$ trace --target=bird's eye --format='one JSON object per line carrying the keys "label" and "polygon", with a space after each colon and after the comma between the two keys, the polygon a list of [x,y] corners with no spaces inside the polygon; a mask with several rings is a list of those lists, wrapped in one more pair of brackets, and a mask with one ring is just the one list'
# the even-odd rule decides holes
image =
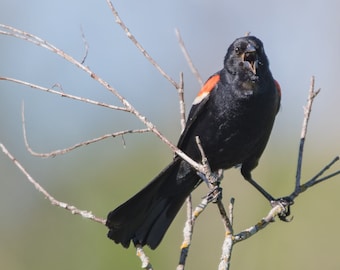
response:
{"label": "bird's eye", "polygon": [[234,50],[237,55],[241,54],[240,53],[240,48],[239,47],[235,47]]}

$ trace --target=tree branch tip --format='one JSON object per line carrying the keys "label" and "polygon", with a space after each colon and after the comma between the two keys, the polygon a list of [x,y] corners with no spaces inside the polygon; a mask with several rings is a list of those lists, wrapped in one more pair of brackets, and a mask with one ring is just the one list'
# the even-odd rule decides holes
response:
{"label": "tree branch tip", "polygon": [[80,26],[81,36],[84,44],[84,48],[85,50],[84,55],[81,62],[79,62],[83,65],[85,62],[87,58],[89,50],[89,45],[86,39],[85,34],[83,30],[82,26]]}
{"label": "tree branch tip", "polygon": [[60,207],[65,209],[69,208],[69,205],[67,203],[61,202],[56,203],[58,202],[52,202],[52,205],[56,205]]}
{"label": "tree branch tip", "polygon": [[321,92],[321,88],[319,88],[319,90],[318,88],[315,92],[313,88],[311,92],[311,93],[309,97],[309,98],[313,100],[313,99],[317,97],[317,95]]}
{"label": "tree branch tip", "polygon": [[94,216],[92,212],[93,211],[81,211],[81,216],[85,218],[90,219],[94,218]]}
{"label": "tree branch tip", "polygon": [[142,266],[140,266],[144,269],[152,270],[153,269],[151,264],[150,263],[149,259],[146,255],[141,245],[136,245],[136,254],[140,259],[142,263]]}
{"label": "tree branch tip", "polygon": [[180,36],[180,32],[178,28],[176,27],[175,26],[174,30],[177,37],[178,39]]}

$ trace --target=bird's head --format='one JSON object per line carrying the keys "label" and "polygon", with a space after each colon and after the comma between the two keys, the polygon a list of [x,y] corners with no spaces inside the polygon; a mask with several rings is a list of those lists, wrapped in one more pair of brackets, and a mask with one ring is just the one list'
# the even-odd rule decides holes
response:
{"label": "bird's head", "polygon": [[258,77],[269,69],[269,63],[264,51],[263,45],[261,41],[257,38],[253,36],[246,36],[237,39],[232,43],[228,49],[227,53],[224,60],[224,66],[227,71],[232,74],[237,75],[242,75],[243,79],[248,79],[253,81],[258,79]]}

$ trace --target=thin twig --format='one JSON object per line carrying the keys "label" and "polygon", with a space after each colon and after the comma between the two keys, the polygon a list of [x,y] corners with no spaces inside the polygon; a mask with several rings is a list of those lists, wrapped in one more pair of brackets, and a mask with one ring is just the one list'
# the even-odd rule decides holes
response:
{"label": "thin twig", "polygon": [[[179,263],[176,270],[180,270],[184,269],[184,268],[191,243],[194,226],[195,222],[198,217],[212,200],[211,200],[210,196],[205,196],[200,203],[195,209],[190,218],[189,214],[190,210],[187,210],[187,219],[183,231],[184,239],[181,246],[180,250],[180,256]],[[207,162],[207,158],[202,147],[199,137],[197,135],[196,139],[196,143],[201,153],[202,164],[204,171],[200,173],[208,179],[207,183],[209,187],[210,193],[214,190],[214,181],[210,179],[212,176],[209,165]],[[191,203],[190,206],[186,206],[191,208]]]}
{"label": "thin twig", "polygon": [[294,199],[300,194],[304,192],[309,188],[326,180],[340,174],[340,170],[337,171],[321,178],[320,177],[328,170],[338,161],[339,161],[339,156],[337,156],[318,173],[315,176],[305,183],[301,185],[300,186],[297,193],[295,190],[289,197],[292,199]]}
{"label": "thin twig", "polygon": [[202,164],[204,169],[204,171],[203,173],[207,180],[208,180],[207,183],[208,186],[211,191],[214,189],[216,182],[213,182],[209,181],[211,178],[211,173],[210,167],[207,156],[206,156],[202,145],[200,140],[199,136],[196,136],[195,139],[196,139],[196,143],[201,155]]}
{"label": "thin twig", "polygon": [[73,214],[82,216],[84,218],[92,220],[102,224],[105,224],[106,220],[95,216],[89,211],[81,210],[67,203],[63,202],[57,200],[44,189],[26,170],[22,165],[7,149],[2,143],[0,143],[0,147],[2,151],[16,166],[25,176],[30,183],[34,185],[35,189],[42,193],[50,202],[53,205],[60,207],[69,211]]}
{"label": "thin twig", "polygon": [[136,245],[136,254],[140,259],[142,263],[142,268],[148,270],[153,270],[153,268],[148,257],[146,255],[144,251],[142,246],[140,245]]}
{"label": "thin twig", "polygon": [[296,173],[295,190],[296,193],[300,192],[299,191],[301,179],[302,162],[303,158],[304,146],[307,133],[308,125],[309,120],[311,112],[314,99],[320,91],[320,89],[319,88],[316,92],[314,89],[315,81],[314,76],[312,76],[310,86],[307,104],[305,108],[304,109],[304,117],[301,134],[299,149],[298,157],[298,161]]}
{"label": "thin twig", "polygon": [[89,47],[88,42],[87,42],[82,26],[81,28],[81,34],[84,45],[84,49],[85,49],[83,58],[82,59],[81,64],[84,64],[88,55]]}
{"label": "thin twig", "polygon": [[197,216],[194,216],[192,206],[192,198],[191,194],[187,197],[186,202],[186,208],[187,216],[185,224],[183,230],[183,240],[180,249],[181,249],[179,261],[178,265],[176,269],[177,270],[183,270],[189,250],[191,243],[193,232],[194,225],[196,218],[199,214],[196,213]]}
{"label": "thin twig", "polygon": [[181,72],[180,75],[180,81],[179,86],[177,90],[179,97],[180,116],[181,128],[181,132],[183,132],[185,128],[186,122],[185,106],[184,93],[184,85],[183,72]]}
{"label": "thin twig", "polygon": [[54,157],[58,155],[62,155],[67,153],[80,147],[89,145],[90,144],[109,138],[113,138],[127,134],[138,133],[143,133],[150,132],[150,130],[148,129],[143,129],[125,130],[109,134],[106,134],[96,138],[81,142],[67,148],[61,149],[60,149],[46,153],[39,153],[34,151],[30,146],[28,142],[26,131],[25,117],[24,110],[24,103],[22,103],[22,124],[24,141],[26,148],[31,155],[44,158]]}
{"label": "thin twig", "polygon": [[[186,259],[188,255],[189,249],[191,242],[193,233],[194,223],[197,218],[193,216],[192,197],[190,193],[186,200],[186,210],[187,216],[185,224],[183,230],[183,240],[180,248],[181,250],[179,261],[178,265],[176,269],[179,270],[183,270],[185,265]],[[180,74],[180,80],[177,91],[178,92],[179,100],[180,115],[181,133],[184,131],[186,124],[185,106],[184,95],[184,86],[183,71]]]}
{"label": "thin twig", "polygon": [[[217,195],[216,203],[220,213],[225,229],[225,237],[224,242],[222,246],[222,252],[221,259],[218,270],[228,270],[230,265],[231,256],[233,247],[233,231],[232,222],[229,218],[226,211],[223,203],[221,199],[221,196]],[[205,169],[204,175],[208,179],[207,183],[211,192],[213,192],[218,185],[219,185],[220,181],[223,177],[223,170],[219,170],[218,174],[212,174],[209,164],[199,137],[197,135],[196,139],[196,143],[198,147],[202,157],[202,164]]]}
{"label": "thin twig", "polygon": [[222,252],[220,262],[218,269],[221,270],[226,270],[230,268],[230,264],[232,251],[234,242],[233,229],[233,216],[234,202],[235,202],[234,198],[231,198],[229,205],[229,224],[225,224],[225,238],[222,247]]}
{"label": "thin twig", "polygon": [[201,76],[198,70],[193,63],[193,62],[186,47],[182,38],[179,30],[176,27],[175,31],[179,44],[179,45],[186,60],[188,64],[191,71],[196,78],[201,87],[203,86],[203,81]]}
{"label": "thin twig", "polygon": [[126,34],[127,36],[133,43],[149,62],[157,69],[160,74],[164,77],[177,89],[179,88],[177,83],[162,69],[159,65],[150,55],[137,40],[134,36],[130,31],[129,29],[121,19],[117,11],[113,5],[111,1],[108,0],[106,1],[110,8],[113,15],[114,15],[116,22],[123,30]]}
{"label": "thin twig", "polygon": [[[228,270],[230,265],[231,256],[233,247],[233,231],[232,222],[229,218],[226,211],[220,195],[221,194],[217,193],[216,202],[218,208],[225,228],[225,239],[222,247],[222,251],[221,260],[219,266],[219,270]],[[223,170],[219,170],[218,173],[212,173],[209,164],[199,137],[197,135],[196,139],[196,143],[198,147],[201,154],[202,160],[202,164],[205,169],[204,175],[208,179],[207,183],[211,192],[215,191],[217,186],[218,188],[220,182],[223,177]],[[232,205],[229,209],[232,211],[233,207]],[[231,203],[235,202],[232,198]],[[217,191],[221,193],[221,190]]]}
{"label": "thin twig", "polygon": [[[204,171],[202,166],[198,163],[193,160],[189,157],[182,151],[167,139],[147,118],[138,111],[113,87],[107,82],[97,75],[87,66],[82,65],[81,63],[63,51],[59,49],[53,45],[42,39],[36,36],[26,32],[7,25],[0,24],[0,28],[3,28],[7,31],[0,30],[0,34],[11,36],[31,42],[36,45],[44,48],[60,56],[77,67],[81,69],[88,74],[96,81],[100,84],[107,90],[117,97],[117,98],[125,107],[120,107],[116,106],[116,110],[122,110],[131,113],[136,117],[162,141],[175,153],[192,166],[198,171]],[[18,80],[4,77],[0,77],[0,80],[6,80],[23,84],[38,89],[43,90],[43,87],[42,87]],[[54,90],[45,88],[45,91],[52,93]],[[69,95],[65,95],[65,93],[62,93],[61,96],[69,97]],[[82,98],[73,98],[75,99],[83,101]],[[98,102],[98,105],[102,106],[103,103]]]}
{"label": "thin twig", "polygon": [[[334,176],[340,174],[339,170],[322,178],[318,178],[326,171],[337,161],[339,160],[339,156],[335,158],[317,174],[310,180],[304,184],[300,185],[302,165],[303,156],[305,139],[307,134],[308,124],[312,108],[314,98],[316,97],[320,90],[314,91],[314,77],[312,77],[311,84],[309,92],[307,105],[304,111],[304,117],[301,134],[298,157],[298,162],[296,174],[296,185],[294,190],[291,195],[283,198],[287,198],[292,201],[299,195],[310,187]],[[227,231],[225,240],[223,246],[223,250],[219,267],[219,270],[229,269],[233,245],[249,238],[264,228],[273,221],[276,216],[280,216],[280,219],[286,215],[287,211],[287,206],[281,203],[277,203],[269,212],[268,215],[259,222],[247,229],[246,229],[234,236]],[[232,214],[230,214],[231,222],[232,225]],[[288,212],[290,205],[288,204]]]}
{"label": "thin twig", "polygon": [[259,231],[265,228],[266,226],[274,221],[274,218],[284,211],[286,210],[281,206],[283,205],[278,204],[270,210],[266,217],[264,217],[261,221],[250,227],[246,229],[234,236],[233,242],[234,244],[247,239],[254,235]]}
{"label": "thin twig", "polygon": [[0,77],[0,81],[1,80],[7,81],[26,86],[33,89],[46,92],[64,97],[82,102],[83,102],[94,105],[104,107],[109,109],[121,111],[130,112],[130,110],[125,107],[117,106],[116,106],[102,102],[100,102],[90,99],[74,95],[66,93],[62,91],[58,91],[50,88],[40,86],[35,84],[20,80],[12,78],[6,77]]}
{"label": "thin twig", "polygon": [[235,199],[233,198],[231,198],[230,201],[228,209],[229,211],[229,218],[231,226],[233,226],[234,210]]}

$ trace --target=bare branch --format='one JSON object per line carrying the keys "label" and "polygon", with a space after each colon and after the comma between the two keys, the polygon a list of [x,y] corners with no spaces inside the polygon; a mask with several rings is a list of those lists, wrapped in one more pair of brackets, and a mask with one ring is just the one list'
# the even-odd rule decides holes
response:
{"label": "bare branch", "polygon": [[177,36],[180,47],[187,62],[191,71],[196,78],[201,87],[203,86],[203,81],[201,76],[198,70],[193,63],[188,51],[187,51],[186,47],[182,38],[179,30],[177,29],[175,29],[176,36]]}
{"label": "bare branch", "polygon": [[208,197],[207,196],[202,199],[200,203],[195,209],[192,213],[192,218],[187,220],[183,229],[184,239],[180,248],[181,248],[180,255],[179,263],[176,269],[176,270],[180,270],[184,269],[184,268],[191,243],[194,225],[196,220],[199,216],[205,209],[209,203]]}
{"label": "bare branch", "polygon": [[224,222],[225,223],[225,220],[229,220],[230,224],[225,224],[225,238],[222,247],[222,252],[220,262],[218,269],[220,270],[224,270],[229,269],[230,265],[232,251],[234,242],[233,241],[234,236],[233,235],[233,216],[234,202],[234,198],[231,198],[229,205],[229,219],[225,218],[223,218]]}
{"label": "bare branch", "polygon": [[304,146],[307,133],[308,125],[312,108],[313,102],[315,97],[319,94],[320,90],[315,91],[315,79],[312,75],[310,86],[309,93],[306,106],[304,109],[304,118],[302,126],[300,143],[299,147],[298,160],[296,175],[295,188],[291,195],[288,196],[289,199],[294,200],[297,196],[311,187],[328,179],[340,174],[340,170],[330,174],[322,178],[318,178],[324,174],[324,172],[331,168],[332,165],[339,160],[339,157],[336,157],[318,173],[311,179],[305,183],[301,185],[301,175]]}
{"label": "bare branch", "polygon": [[140,259],[142,263],[142,268],[148,270],[153,270],[153,268],[148,257],[146,255],[144,251],[142,246],[140,245],[136,245],[136,254]]}
{"label": "bare branch", "polygon": [[304,109],[304,118],[302,127],[300,143],[299,148],[298,161],[296,174],[295,191],[297,193],[300,187],[301,177],[302,164],[304,148],[304,145],[307,132],[310,115],[311,112],[314,99],[320,91],[320,88],[316,91],[314,91],[315,80],[313,75],[311,81],[307,105]]}
{"label": "bare branch", "polygon": [[235,199],[233,198],[230,199],[229,209],[228,207],[229,213],[229,218],[231,226],[233,226],[234,208]]}
{"label": "bare branch", "polygon": [[221,190],[219,187],[220,180],[223,178],[223,170],[219,170],[218,173],[212,173],[209,164],[199,137],[197,135],[196,140],[197,146],[201,154],[202,164],[204,172],[199,172],[200,177],[205,181],[209,188],[209,193],[203,198],[201,202],[196,208],[192,215],[192,219],[187,218],[184,229],[184,240],[181,246],[181,250],[179,263],[176,270],[180,270],[184,269],[191,242],[193,232],[194,224],[199,215],[201,214],[209,203],[213,201],[217,203],[222,219],[227,231],[232,237],[232,232],[231,223],[227,215],[223,204],[221,200]]}
{"label": "bare branch", "polygon": [[304,145],[308,127],[308,123],[312,108],[314,98],[316,97],[320,90],[314,91],[314,77],[312,77],[311,84],[309,92],[307,105],[304,111],[304,118],[302,127],[298,158],[298,163],[296,175],[296,184],[295,189],[292,194],[281,199],[285,202],[281,204],[280,200],[274,203],[272,208],[269,212],[268,215],[259,222],[247,229],[235,235],[232,234],[232,211],[230,211],[230,219],[231,217],[230,226],[231,230],[227,230],[223,248],[219,270],[225,269],[229,269],[231,256],[233,245],[249,238],[264,228],[273,221],[276,216],[279,216],[281,220],[286,220],[286,218],[289,214],[289,209],[290,205],[297,196],[308,189],[310,187],[334,176],[340,174],[340,170],[321,178],[320,178],[335,162],[339,160],[339,156],[335,158],[316,175],[310,180],[304,184],[300,185]]}
{"label": "bare branch", "polygon": [[[55,53],[84,71],[89,74],[89,75],[106,89],[118,98],[120,102],[124,105],[124,108],[118,107],[114,108],[129,112],[136,116],[140,121],[168,146],[171,150],[179,156],[186,161],[198,171],[203,171],[202,166],[187,156],[184,152],[179,149],[172,143],[143,115],[132,106],[120,93],[107,82],[100,77],[95,74],[89,67],[83,65],[72,57],[48,42],[38,37],[31,34],[7,25],[0,24],[0,28],[3,28],[7,31],[0,30],[0,34],[7,35],[22,39],[47,49]],[[42,90],[41,87],[25,82],[18,80],[9,78],[1,77],[0,80],[6,80],[14,82],[23,84],[38,89]],[[54,90],[45,88],[45,91],[53,93]],[[98,105],[102,106],[103,103],[98,102]],[[66,95],[58,93],[59,94],[66,97]]]}
{"label": "bare branch", "polygon": [[234,244],[247,239],[254,235],[259,231],[263,229],[269,224],[273,222],[275,217],[282,213],[286,210],[281,204],[277,204],[276,206],[271,209],[266,217],[265,217],[259,222],[234,236],[234,241],[233,239]]}
{"label": "bare branch", "polygon": [[188,255],[189,247],[190,247],[193,233],[194,223],[196,219],[197,218],[193,215],[192,202],[192,198],[191,194],[187,197],[186,202],[186,208],[187,216],[185,224],[183,230],[183,241],[180,248],[181,249],[179,262],[177,267],[176,270],[183,270],[185,265],[186,259]]}
{"label": "bare branch", "polygon": [[84,46],[85,50],[83,58],[81,62],[81,64],[84,64],[88,55],[89,47],[88,43],[85,37],[84,31],[83,30],[81,26],[81,33],[82,39],[84,43]]}
{"label": "bare branch", "polygon": [[311,179],[305,183],[299,186],[298,193],[296,190],[288,197],[291,197],[293,199],[303,192],[304,192],[309,188],[324,181],[333,177],[340,174],[340,170],[339,170],[324,177],[320,178],[318,177],[320,177],[338,161],[339,161],[339,156],[337,156],[318,173]]}
{"label": "bare branch", "polygon": [[186,122],[185,106],[184,95],[184,87],[183,72],[181,72],[180,75],[180,81],[178,89],[177,89],[179,97],[180,116],[181,127],[181,131],[183,132],[185,128]]}
{"label": "bare branch", "polygon": [[[17,29],[13,27],[2,24],[0,24],[0,28],[6,29],[4,30],[6,31],[0,30],[0,34],[11,36],[30,42],[36,45],[44,48],[58,55],[69,62],[73,64],[77,67],[81,69],[88,74],[95,80],[119,99],[122,104],[126,107],[125,111],[126,110],[132,113],[136,116],[141,119],[143,118],[124,97],[120,95],[118,91],[114,88],[107,82],[100,77],[95,74],[90,68],[82,64],[71,56],[66,53],[60,49],[51,44],[44,40],[36,36],[21,30]],[[5,77],[1,79],[6,79]]]}
{"label": "bare branch", "polygon": [[160,74],[164,77],[177,89],[179,88],[178,84],[162,69],[159,65],[150,55],[137,40],[134,36],[130,31],[129,29],[121,19],[118,13],[110,0],[105,1],[107,2],[111,10],[111,11],[115,18],[117,24],[121,27],[128,37],[138,49],[153,66],[157,69]]}
{"label": "bare branch", "polygon": [[2,151],[16,166],[25,176],[30,183],[34,185],[35,189],[42,193],[50,202],[51,204],[67,210],[71,212],[73,214],[82,216],[84,218],[92,220],[102,224],[105,224],[106,220],[97,217],[92,214],[91,212],[79,209],[74,206],[67,204],[69,203],[62,202],[57,200],[44,189],[26,170],[21,164],[7,149],[2,143],[0,143],[0,147]]}
{"label": "bare branch", "polygon": [[11,82],[29,87],[33,89],[34,89],[46,92],[75,100],[87,103],[98,106],[104,107],[109,109],[122,111],[129,112],[130,112],[130,110],[124,107],[116,106],[109,104],[82,97],[77,96],[66,93],[62,91],[58,91],[50,88],[40,86],[35,84],[20,80],[12,78],[6,77],[0,77],[0,80],[8,81]]}
{"label": "bare branch", "polygon": [[26,131],[24,129],[24,138],[26,147],[29,152],[34,156],[45,158],[54,157],[58,155],[62,155],[67,153],[80,147],[89,145],[90,144],[109,138],[114,138],[119,136],[124,137],[122,136],[126,134],[139,133],[143,133],[150,132],[150,130],[148,129],[137,129],[133,130],[125,130],[109,134],[102,135],[102,136],[85,141],[75,144],[74,145],[67,148],[61,149],[60,149],[46,153],[40,153],[36,152],[32,149],[28,143],[26,135]]}
{"label": "bare branch", "polygon": [[[95,74],[87,67],[83,65],[78,61],[74,59],[74,58],[58,48],[39,37],[21,30],[15,28],[7,25],[1,24],[0,25],[0,34],[5,35],[12,36],[32,43],[36,45],[44,48],[60,56],[66,60],[70,62],[86,72],[92,77],[95,77]],[[3,29],[5,30],[1,30],[1,28]]]}
{"label": "bare branch", "polygon": [[74,145],[67,148],[61,149],[60,149],[46,153],[39,153],[34,151],[30,146],[27,139],[26,130],[25,120],[24,107],[24,103],[22,103],[22,121],[23,135],[26,148],[31,155],[44,158],[54,157],[58,155],[62,155],[67,153],[80,147],[89,145],[90,144],[109,138],[113,138],[127,134],[138,133],[143,133],[150,132],[150,130],[148,129],[143,129],[125,130],[109,134],[106,134],[96,138],[78,143]]}

